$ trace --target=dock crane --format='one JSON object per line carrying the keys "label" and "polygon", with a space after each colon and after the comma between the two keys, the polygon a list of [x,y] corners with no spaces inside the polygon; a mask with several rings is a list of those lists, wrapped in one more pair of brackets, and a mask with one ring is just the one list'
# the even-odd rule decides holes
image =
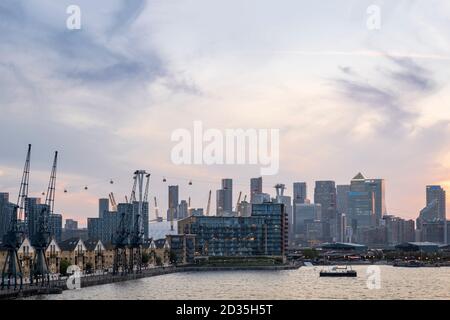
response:
{"label": "dock crane", "polygon": [[210,212],[211,200],[212,189],[211,191],[210,189],[208,199],[206,212],[206,216],[209,216]]}
{"label": "dock crane", "polygon": [[43,286],[49,285],[50,279],[50,274],[47,259],[45,253],[50,241],[50,235],[48,223],[48,218],[54,211],[54,206],[56,186],[56,175],[57,167],[58,151],[56,151],[54,157],[52,169],[46,195],[45,205],[39,213],[37,231],[31,240],[32,244],[35,249],[35,254],[32,269],[30,273],[30,283]]}
{"label": "dock crane", "polygon": [[[142,267],[142,246],[144,233],[143,226],[143,208],[145,192],[144,185],[144,177],[147,177],[148,182],[149,176],[145,170],[138,170],[134,172],[133,200],[133,209],[132,228],[130,234],[130,244],[129,271],[133,271],[140,272]],[[136,200],[136,186],[138,193],[138,197]],[[137,204],[137,211],[135,205],[135,204]]]}
{"label": "dock crane", "polygon": [[11,281],[14,285],[14,289],[17,289],[18,283],[19,280],[19,288],[22,289],[23,281],[23,277],[21,265],[18,255],[18,249],[20,246],[20,242],[23,232],[19,226],[18,220],[22,220],[24,215],[25,201],[28,196],[28,191],[30,167],[31,144],[29,144],[20,187],[17,203],[13,209],[7,233],[4,237],[4,244],[7,250],[7,253],[2,270],[1,284],[0,289],[9,288],[11,287]]}
{"label": "dock crane", "polygon": [[[132,192],[129,199],[125,195],[126,203],[132,205],[132,213],[131,222],[127,217],[125,211],[121,213],[120,221],[115,236],[113,237],[114,251],[113,274],[120,272],[124,274],[135,271],[135,266],[137,271],[141,271],[142,261],[142,255],[141,248],[143,233],[142,223],[143,195],[143,184],[144,176],[150,176],[143,170],[134,171]],[[139,201],[136,201],[136,188],[138,187]],[[127,251],[129,248],[129,258],[127,255]]]}

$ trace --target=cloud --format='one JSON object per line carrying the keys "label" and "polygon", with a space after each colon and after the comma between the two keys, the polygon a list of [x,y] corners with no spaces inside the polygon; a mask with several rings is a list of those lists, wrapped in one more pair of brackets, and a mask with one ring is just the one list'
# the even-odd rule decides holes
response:
{"label": "cloud", "polygon": [[332,80],[337,89],[346,99],[354,102],[361,106],[368,107],[367,112],[376,112],[385,120],[377,125],[380,131],[389,134],[393,134],[401,132],[408,133],[408,127],[414,123],[420,115],[411,105],[412,97],[415,99],[420,99],[432,93],[438,88],[432,72],[427,69],[408,57],[393,57],[387,56],[387,60],[391,64],[381,67],[379,66],[375,68],[375,74],[368,78],[355,73],[350,67],[338,67],[343,76],[338,77]]}
{"label": "cloud", "polygon": [[408,89],[418,91],[422,93],[428,93],[434,91],[436,88],[436,84],[433,78],[433,74],[425,68],[419,65],[413,60],[409,58],[402,58],[390,57],[390,60],[396,64],[400,69],[395,71],[390,71],[390,77],[399,84],[404,86]]}

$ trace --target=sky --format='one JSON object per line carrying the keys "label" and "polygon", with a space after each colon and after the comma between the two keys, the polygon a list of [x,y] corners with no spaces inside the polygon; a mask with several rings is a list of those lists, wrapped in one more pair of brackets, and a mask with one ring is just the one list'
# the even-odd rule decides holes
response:
{"label": "sky", "polygon": [[[32,143],[30,196],[39,197],[47,187],[54,150],[59,151],[55,210],[86,225],[86,218],[97,216],[97,199],[114,192],[118,203],[131,193],[133,171],[143,168],[151,173],[150,198],[157,197],[161,213],[167,209],[167,185],[180,184],[180,199],[191,197],[192,207],[206,207],[208,192],[220,188],[220,178],[234,178],[234,200],[239,192],[249,194],[249,178],[259,176],[259,165],[176,165],[171,162],[172,132],[181,128],[192,130],[194,121],[202,121],[204,127],[222,130],[230,128],[274,128],[280,130],[280,169],[277,175],[264,177],[264,191],[273,194],[275,183],[286,183],[288,195],[292,194],[292,182],[307,181],[311,200],[315,180],[335,180],[337,184],[347,184],[360,170],[367,178],[385,178],[387,210],[390,214],[415,219],[425,203],[425,185],[440,184],[450,191],[450,106],[449,66],[450,62],[450,2],[443,0],[348,0],[334,1],[292,0],[273,1],[263,0],[102,0],[98,1],[2,0],[0,4],[0,191],[10,192],[13,202],[17,197],[27,145]],[[70,30],[66,28],[67,7],[74,4],[81,8],[81,30]],[[380,30],[367,28],[368,9],[372,4],[380,7]]]}

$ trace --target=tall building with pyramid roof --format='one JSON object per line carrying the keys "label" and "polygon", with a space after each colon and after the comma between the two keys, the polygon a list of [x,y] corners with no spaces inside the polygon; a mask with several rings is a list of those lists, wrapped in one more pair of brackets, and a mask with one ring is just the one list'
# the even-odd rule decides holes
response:
{"label": "tall building with pyramid roof", "polygon": [[355,233],[358,229],[369,228],[378,225],[384,214],[386,214],[385,193],[385,183],[383,179],[368,179],[360,172],[351,180],[350,189],[348,196],[348,224],[352,226]]}

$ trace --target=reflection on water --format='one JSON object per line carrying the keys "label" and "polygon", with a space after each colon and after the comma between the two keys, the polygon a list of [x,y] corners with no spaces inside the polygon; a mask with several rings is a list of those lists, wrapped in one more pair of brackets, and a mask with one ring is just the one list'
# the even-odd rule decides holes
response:
{"label": "reflection on water", "polygon": [[304,267],[297,270],[277,271],[240,271],[218,272],[196,272],[172,274],[119,283],[86,288],[73,291],[66,291],[61,295],[34,297],[33,299],[147,299],[257,299],[450,299],[450,268],[397,268],[389,266],[380,266],[381,272],[381,288],[369,290],[367,284],[366,266],[357,266],[352,268],[358,272],[358,278],[319,278],[320,267]]}

